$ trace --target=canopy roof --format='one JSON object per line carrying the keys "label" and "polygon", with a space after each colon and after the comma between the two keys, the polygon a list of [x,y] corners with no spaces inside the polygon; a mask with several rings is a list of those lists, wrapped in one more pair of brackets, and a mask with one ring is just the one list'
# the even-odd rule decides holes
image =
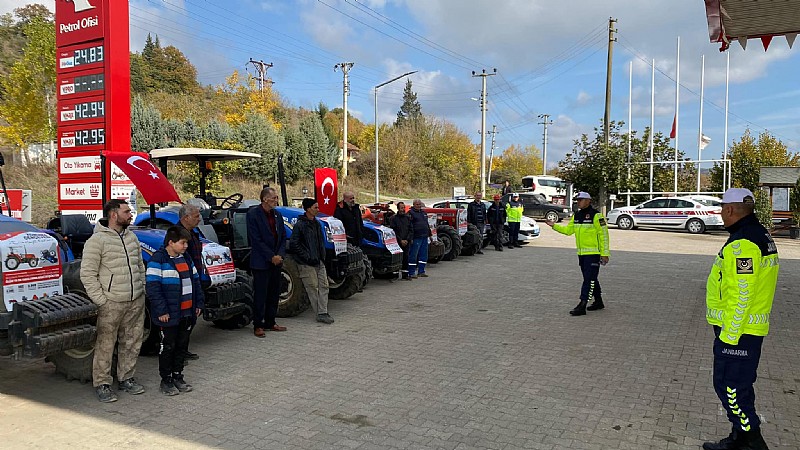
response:
{"label": "canopy roof", "polygon": [[760,38],[765,51],[769,46],[774,36],[785,36],[790,49],[800,29],[800,0],[705,0],[706,13],[707,17],[710,41],[714,43],[722,43],[720,51],[726,50],[729,46],[731,41],[738,41],[742,47],[746,48],[748,39]]}
{"label": "canopy roof", "polygon": [[150,152],[150,157],[154,159],[165,158],[170,160],[187,161],[197,161],[201,160],[210,161],[226,161],[253,158],[261,158],[260,154],[248,152],[218,149],[192,148],[165,148],[161,149],[155,149]]}

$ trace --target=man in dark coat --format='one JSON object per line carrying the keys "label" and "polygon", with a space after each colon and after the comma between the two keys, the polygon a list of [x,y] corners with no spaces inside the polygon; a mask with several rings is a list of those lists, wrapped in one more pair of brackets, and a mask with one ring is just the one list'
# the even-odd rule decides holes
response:
{"label": "man in dark coat", "polygon": [[408,273],[408,259],[409,253],[414,236],[414,231],[411,219],[406,212],[406,208],[404,202],[397,202],[397,213],[392,216],[389,225],[394,231],[397,237],[398,243],[403,251],[403,262],[401,276],[403,279],[410,280]]}
{"label": "man in dark coat", "polygon": [[338,203],[334,213],[334,217],[342,221],[346,232],[348,242],[357,247],[361,245],[363,224],[363,220],[361,215],[360,206],[355,201],[354,193],[350,192],[344,192],[342,201]]}
{"label": "man in dark coat", "polygon": [[329,288],[327,273],[324,262],[325,254],[324,240],[321,227],[316,217],[319,212],[319,207],[317,201],[313,199],[307,198],[302,201],[302,206],[305,213],[297,218],[289,244],[289,255],[297,264],[297,268],[310,304],[316,315],[316,322],[331,324],[335,321],[328,312]]}
{"label": "man in dark coat", "polygon": [[474,201],[469,203],[467,207],[467,222],[475,226],[476,226],[481,235],[481,244],[476,253],[479,254],[483,254],[481,249],[483,245],[482,244],[485,228],[486,220],[486,208],[483,203],[482,198],[482,192],[475,192]]}
{"label": "man in dark coat", "polygon": [[282,275],[281,269],[286,252],[286,236],[283,217],[275,208],[278,202],[277,190],[268,186],[261,191],[260,196],[261,204],[250,208],[246,215],[248,238],[251,248],[250,264],[253,276],[254,302],[254,336],[261,338],[266,337],[265,330],[276,331],[286,331],[286,327],[277,324],[276,320]]}
{"label": "man in dark coat", "polygon": [[503,251],[503,246],[502,237],[506,220],[506,211],[504,206],[501,202],[501,197],[498,193],[493,196],[493,203],[489,206],[487,214],[488,222],[490,224],[492,231],[492,238],[496,251]]}

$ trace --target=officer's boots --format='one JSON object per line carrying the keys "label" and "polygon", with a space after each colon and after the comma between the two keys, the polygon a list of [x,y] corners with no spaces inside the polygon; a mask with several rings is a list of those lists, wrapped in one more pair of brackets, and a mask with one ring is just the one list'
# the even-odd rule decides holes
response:
{"label": "officer's boots", "polygon": [[569,312],[570,315],[575,316],[579,316],[586,315],[587,305],[587,301],[582,301],[579,302],[579,303],[574,309]]}
{"label": "officer's boots", "polygon": [[604,309],[604,306],[603,302],[601,298],[596,298],[591,305],[590,305],[585,309],[588,311],[594,311]]}
{"label": "officer's boots", "polygon": [[761,434],[759,428],[748,432],[742,432],[734,428],[731,432],[729,436],[717,442],[707,442],[703,444],[703,450],[768,450],[768,447]]}

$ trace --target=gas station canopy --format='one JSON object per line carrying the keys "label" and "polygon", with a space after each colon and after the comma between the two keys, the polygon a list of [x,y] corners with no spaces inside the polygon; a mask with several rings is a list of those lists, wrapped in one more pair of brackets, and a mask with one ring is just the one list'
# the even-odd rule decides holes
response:
{"label": "gas station canopy", "polygon": [[784,36],[791,49],[800,28],[800,0],[704,0],[706,9],[710,41],[714,43],[721,43],[720,52],[728,49],[731,41],[738,41],[742,48],[746,49],[748,39],[760,39],[765,52],[775,36]]}

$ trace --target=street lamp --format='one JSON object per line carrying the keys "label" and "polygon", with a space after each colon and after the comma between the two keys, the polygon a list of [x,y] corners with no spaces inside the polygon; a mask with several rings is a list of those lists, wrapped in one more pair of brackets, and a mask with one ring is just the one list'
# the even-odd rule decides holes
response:
{"label": "street lamp", "polygon": [[378,118],[378,108],[377,97],[378,89],[383,86],[415,73],[419,71],[411,71],[380,84],[374,87],[374,110],[375,132],[375,203],[379,203],[379,144],[378,135],[379,131]]}

